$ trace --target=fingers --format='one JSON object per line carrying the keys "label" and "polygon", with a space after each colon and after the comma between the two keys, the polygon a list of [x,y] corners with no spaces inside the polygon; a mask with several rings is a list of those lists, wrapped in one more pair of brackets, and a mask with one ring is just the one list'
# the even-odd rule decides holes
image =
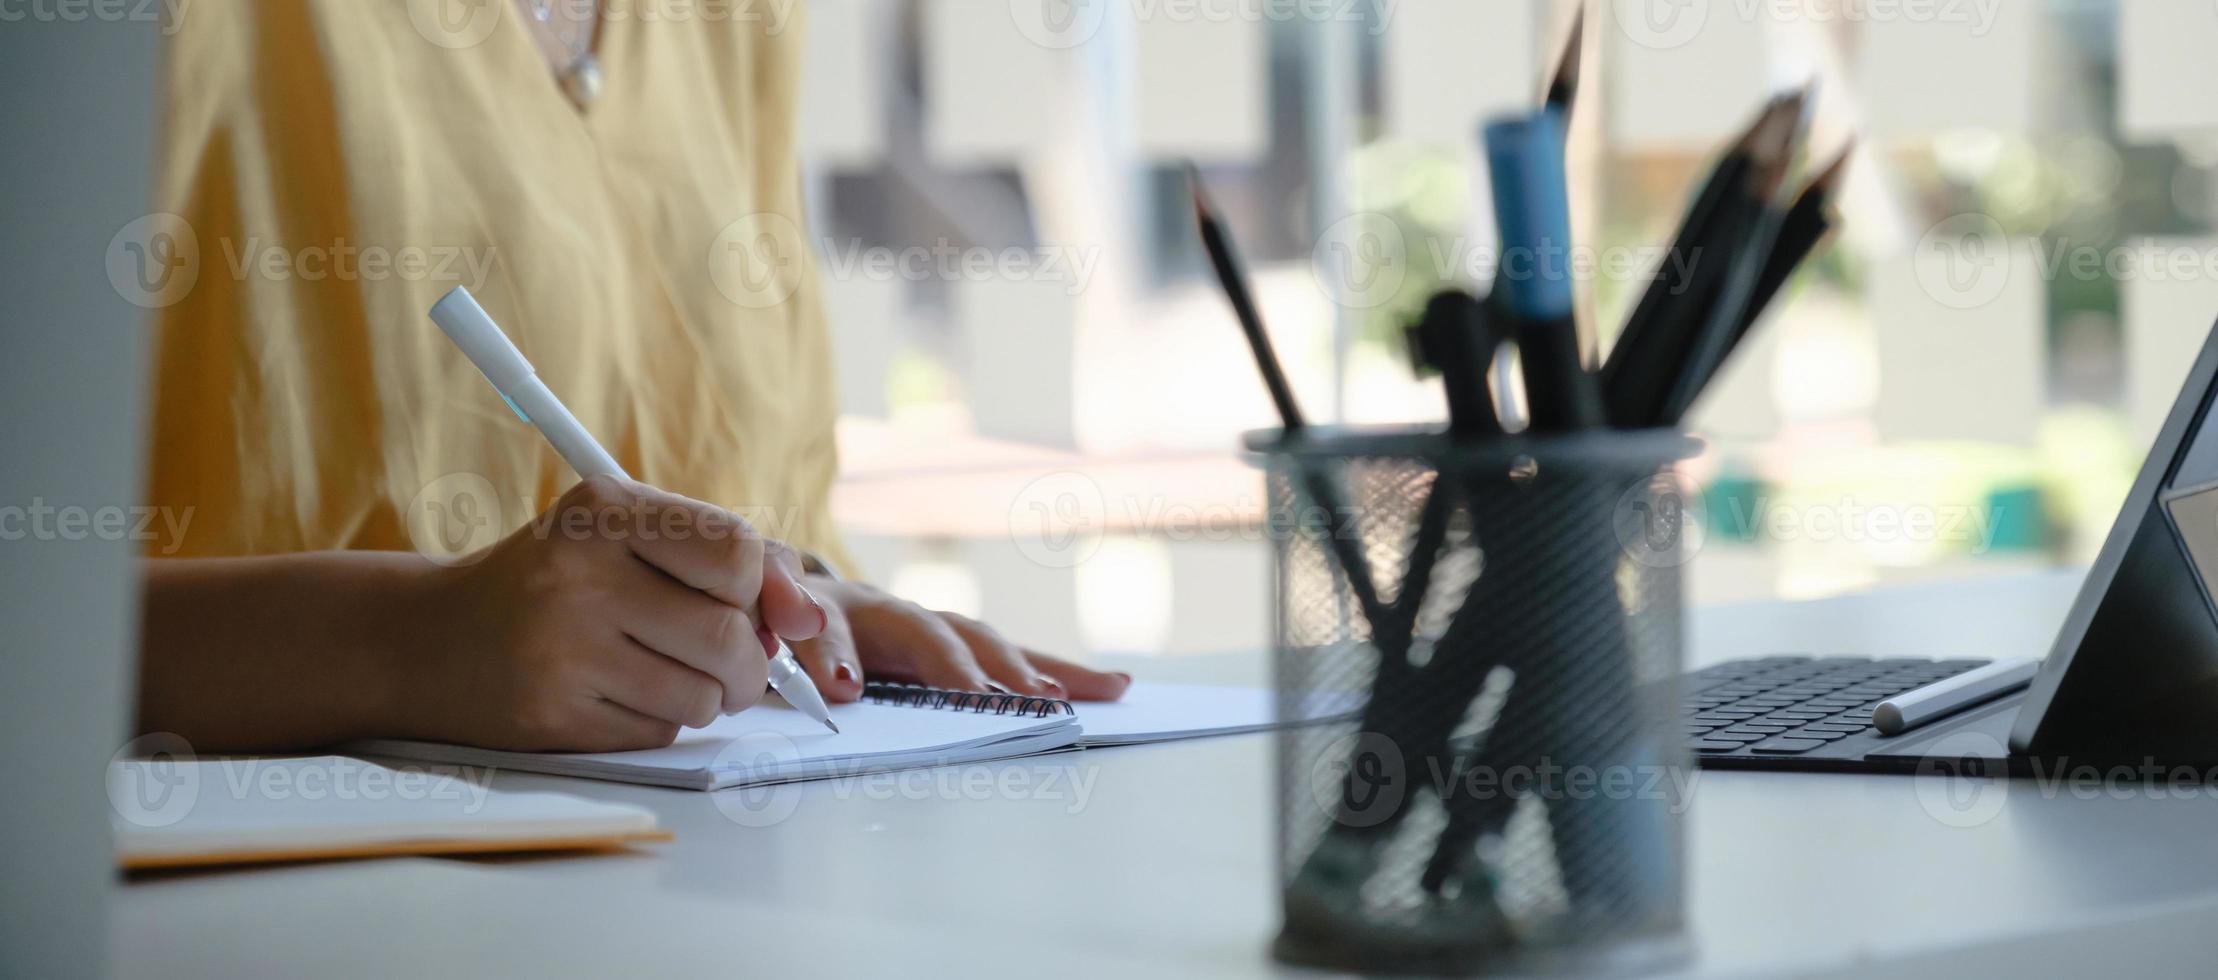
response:
{"label": "fingers", "polygon": [[[722,714],[726,692],[714,678],[628,640],[630,656],[619,656],[604,664],[592,681],[604,699],[658,721],[694,728],[706,727]],[[759,687],[752,697],[760,699]]]}
{"label": "fingers", "polygon": [[851,627],[844,613],[835,602],[827,600],[824,608],[827,614],[827,626],[812,638],[791,643],[795,656],[829,703],[851,703],[861,698],[865,680]]}
{"label": "fingers", "polygon": [[595,531],[620,534],[625,545],[642,560],[680,582],[741,609],[753,610],[763,585],[765,541],[747,522],[727,510],[633,481],[596,476],[585,481],[570,494],[592,511]]}
{"label": "fingers", "polygon": [[904,654],[905,672],[927,686],[951,690],[990,691],[997,687],[978,663],[969,646],[943,618],[910,603],[897,603],[887,607],[883,614],[887,621],[883,624],[885,641]]}
{"label": "fingers", "polygon": [[827,627],[829,615],[818,599],[798,582],[802,573],[800,559],[791,547],[780,541],[765,539],[766,562],[761,583],[758,608],[760,621],[777,635],[789,640],[805,640],[816,636]]}
{"label": "fingers", "polygon": [[1043,675],[1026,657],[1022,650],[989,627],[967,617],[946,613],[936,613],[967,645],[976,664],[993,680],[1014,693],[1063,699],[1068,693],[1054,678]]}
{"label": "fingers", "polygon": [[745,709],[759,699],[768,679],[768,657],[775,647],[765,647],[754,624],[743,611],[682,584],[640,561],[624,577],[625,597],[616,626],[639,645],[715,679],[723,693],[721,708],[725,714]]}
{"label": "fingers", "polygon": [[582,726],[577,743],[565,745],[566,750],[585,752],[614,752],[666,747],[674,742],[682,730],[679,724],[658,719],[606,700],[597,700],[589,709],[590,723]]}
{"label": "fingers", "polygon": [[1067,692],[1070,699],[1084,701],[1116,701],[1121,699],[1131,686],[1133,679],[1129,673],[1097,671],[1063,659],[1034,652],[1027,651],[1026,656],[1036,670],[1058,681]]}
{"label": "fingers", "polygon": [[790,639],[809,639],[824,627],[826,616],[814,597],[798,584],[800,561],[788,546],[765,538],[743,519],[723,508],[633,481],[600,476],[580,483],[575,500],[594,512],[593,527],[621,530],[624,543],[638,558],[681,583],[741,609],[777,635]]}

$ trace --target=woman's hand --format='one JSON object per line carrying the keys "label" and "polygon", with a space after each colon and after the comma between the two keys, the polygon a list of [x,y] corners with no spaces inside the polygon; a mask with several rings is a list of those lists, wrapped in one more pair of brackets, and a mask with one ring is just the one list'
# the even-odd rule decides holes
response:
{"label": "woman's hand", "polygon": [[865,678],[919,683],[943,689],[1001,692],[1090,701],[1113,701],[1122,697],[1132,681],[1130,674],[1101,672],[1016,646],[982,623],[957,614],[932,611],[864,584],[805,574],[805,589],[816,596],[829,616],[825,627],[814,639],[792,643],[796,656],[829,701],[852,702],[860,698]]}
{"label": "woman's hand", "polygon": [[454,639],[437,661],[420,665],[432,685],[420,725],[444,740],[503,749],[607,751],[668,745],[683,727],[701,727],[760,700],[777,636],[801,640],[819,635],[827,614],[773,554],[786,550],[721,508],[629,481],[597,477],[577,485],[542,517],[490,549],[481,561],[451,570],[429,600]]}

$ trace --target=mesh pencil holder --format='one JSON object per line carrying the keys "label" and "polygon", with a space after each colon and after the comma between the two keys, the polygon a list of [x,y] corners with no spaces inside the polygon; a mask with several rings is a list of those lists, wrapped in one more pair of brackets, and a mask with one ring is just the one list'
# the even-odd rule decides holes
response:
{"label": "mesh pencil holder", "polygon": [[1276,567],[1276,690],[1283,727],[1276,746],[1283,927],[1273,950],[1284,961],[1367,973],[1642,972],[1683,960],[1681,798],[1689,770],[1679,727],[1676,683],[1681,664],[1681,567],[1689,552],[1669,467],[1696,447],[1679,433],[1607,433],[1457,442],[1429,432],[1309,430],[1289,441],[1276,432],[1251,435],[1248,445],[1267,471]]}

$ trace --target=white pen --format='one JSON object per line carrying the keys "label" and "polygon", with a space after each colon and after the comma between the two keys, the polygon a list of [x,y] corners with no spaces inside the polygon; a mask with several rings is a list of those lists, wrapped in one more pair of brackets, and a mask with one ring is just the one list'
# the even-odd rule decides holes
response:
{"label": "white pen", "polygon": [[1999,661],[1890,698],[1874,706],[1873,725],[1884,735],[1896,735],[1967,708],[2028,686],[2038,673],[2041,661]]}
{"label": "white pen", "polygon": [[[582,479],[600,475],[628,478],[620,466],[576,419],[538,377],[534,368],[464,286],[455,288],[434,305],[429,316],[463,352],[518,414],[536,428]],[[839,730],[817,688],[798,663],[782,639],[777,653],[769,662],[769,683],[786,702],[837,734]]]}

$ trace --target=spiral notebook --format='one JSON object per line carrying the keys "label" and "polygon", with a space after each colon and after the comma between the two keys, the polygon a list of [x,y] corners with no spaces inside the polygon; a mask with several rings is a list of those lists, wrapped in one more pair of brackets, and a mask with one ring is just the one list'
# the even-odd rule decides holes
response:
{"label": "spiral notebook", "polygon": [[832,706],[832,717],[843,733],[835,735],[772,696],[753,708],[700,729],[688,729],[669,747],[636,751],[568,754],[509,752],[427,742],[378,740],[353,744],[348,750],[362,754],[693,789],[712,790],[903,769],[1010,759],[1071,747],[1082,737],[1075,710],[1067,701],[1014,695],[945,691],[911,685],[870,684],[859,703]]}

